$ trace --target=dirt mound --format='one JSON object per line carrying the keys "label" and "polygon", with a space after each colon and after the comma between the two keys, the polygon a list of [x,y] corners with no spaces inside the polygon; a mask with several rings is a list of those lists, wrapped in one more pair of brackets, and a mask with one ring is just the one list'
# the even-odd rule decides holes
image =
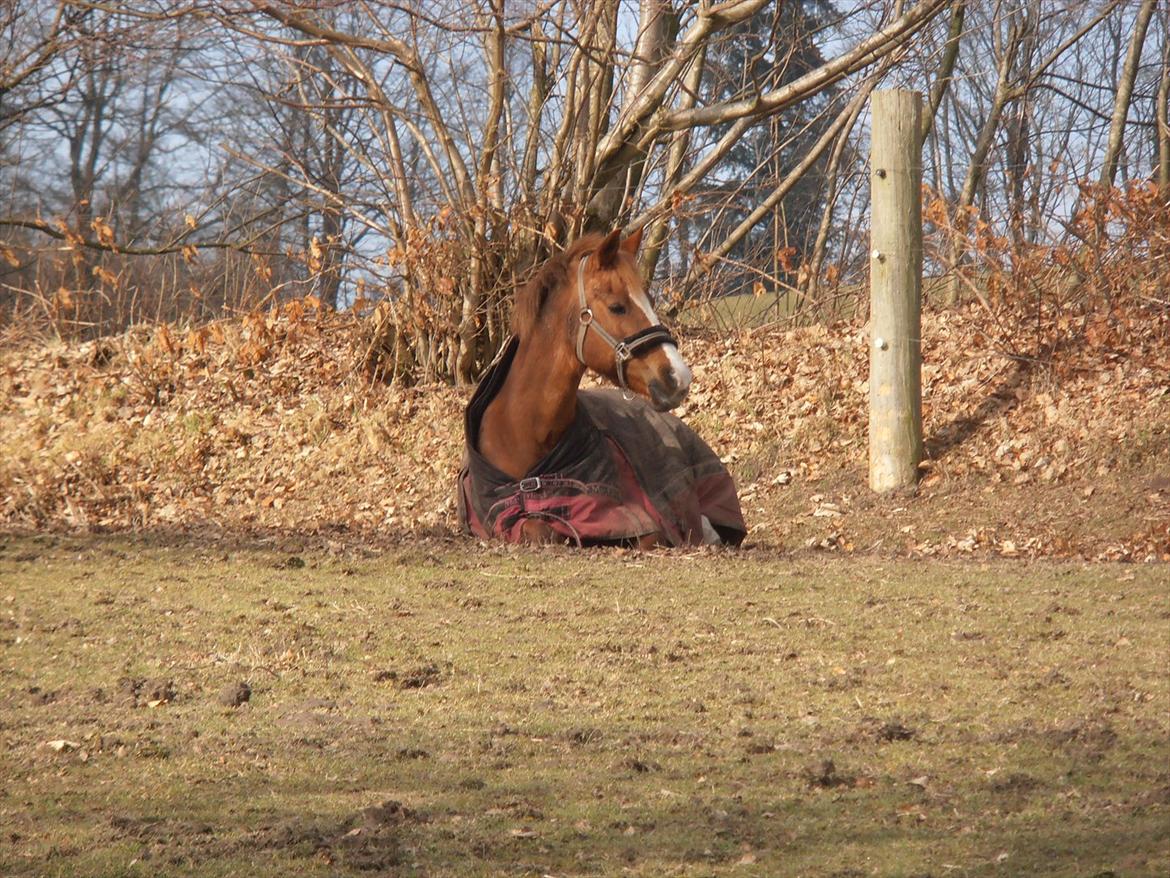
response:
{"label": "dirt mound", "polygon": [[[1062,344],[1059,320],[1039,339],[997,340],[988,312],[973,307],[924,318],[924,415],[929,456],[918,491],[889,499],[872,496],[866,485],[867,352],[864,326],[767,327],[723,337],[690,337],[682,345],[696,375],[691,396],[680,412],[724,458],[737,478],[753,543],[791,548],[924,554],[1052,555],[1141,560],[1170,560],[1170,316],[1157,312],[1066,327],[1078,344]],[[372,383],[361,368],[365,324],[358,316],[321,314],[294,301],[273,312],[183,332],[167,325],[79,345],[20,346],[0,353],[0,526],[10,529],[266,529],[367,538],[452,532],[453,482],[462,449],[461,415],[469,390],[442,386],[405,388]]]}

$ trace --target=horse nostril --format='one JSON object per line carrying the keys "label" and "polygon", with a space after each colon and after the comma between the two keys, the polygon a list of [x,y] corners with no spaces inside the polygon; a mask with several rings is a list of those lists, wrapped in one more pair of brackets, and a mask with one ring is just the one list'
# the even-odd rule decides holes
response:
{"label": "horse nostril", "polygon": [[689,369],[684,371],[681,375],[676,370],[672,369],[667,375],[666,385],[670,392],[676,396],[679,402],[688,394],[691,383],[691,376]]}
{"label": "horse nostril", "polygon": [[655,379],[651,381],[648,388],[651,401],[657,410],[666,411],[676,407],[686,397],[689,387],[680,385],[676,377],[672,374],[668,374],[663,380]]}

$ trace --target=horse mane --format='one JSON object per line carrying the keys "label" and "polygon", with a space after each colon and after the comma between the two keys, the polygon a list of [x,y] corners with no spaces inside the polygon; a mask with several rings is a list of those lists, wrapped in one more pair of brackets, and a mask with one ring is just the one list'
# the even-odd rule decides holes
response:
{"label": "horse mane", "polygon": [[518,337],[523,339],[530,335],[541,315],[550,296],[568,280],[569,268],[582,253],[597,249],[604,237],[598,234],[588,234],[574,241],[568,248],[548,259],[528,282],[517,289],[514,295],[512,317],[512,331]]}

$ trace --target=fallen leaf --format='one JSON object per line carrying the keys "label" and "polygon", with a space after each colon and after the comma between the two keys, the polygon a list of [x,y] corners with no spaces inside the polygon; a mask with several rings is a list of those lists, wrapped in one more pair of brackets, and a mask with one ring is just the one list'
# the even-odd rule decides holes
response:
{"label": "fallen leaf", "polygon": [[55,752],[59,752],[75,750],[81,747],[81,743],[63,739],[54,739],[56,740],[45,741],[42,745]]}

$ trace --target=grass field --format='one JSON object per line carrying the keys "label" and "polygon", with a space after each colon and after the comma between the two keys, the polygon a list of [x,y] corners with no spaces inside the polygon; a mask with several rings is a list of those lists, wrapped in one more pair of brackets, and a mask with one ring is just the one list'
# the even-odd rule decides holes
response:
{"label": "grass field", "polygon": [[[682,309],[678,318],[681,324],[688,327],[702,327],[719,332],[760,326],[781,321],[791,317],[803,306],[795,290],[779,294],[772,292],[757,296],[749,293],[727,295],[692,304]],[[818,302],[813,306],[818,319],[824,321],[849,320],[868,315],[868,283],[852,283],[833,290],[824,302]],[[928,276],[923,278],[922,291],[925,301],[941,300],[946,294],[950,279],[945,276]],[[982,279],[976,281],[976,288],[986,288]]]}
{"label": "grass field", "polygon": [[566,551],[494,552],[442,541],[372,552],[332,545],[162,546],[119,538],[0,538],[0,875],[386,875],[1137,876],[1170,874],[1170,570],[1165,566],[930,563],[762,554],[574,554]]}

